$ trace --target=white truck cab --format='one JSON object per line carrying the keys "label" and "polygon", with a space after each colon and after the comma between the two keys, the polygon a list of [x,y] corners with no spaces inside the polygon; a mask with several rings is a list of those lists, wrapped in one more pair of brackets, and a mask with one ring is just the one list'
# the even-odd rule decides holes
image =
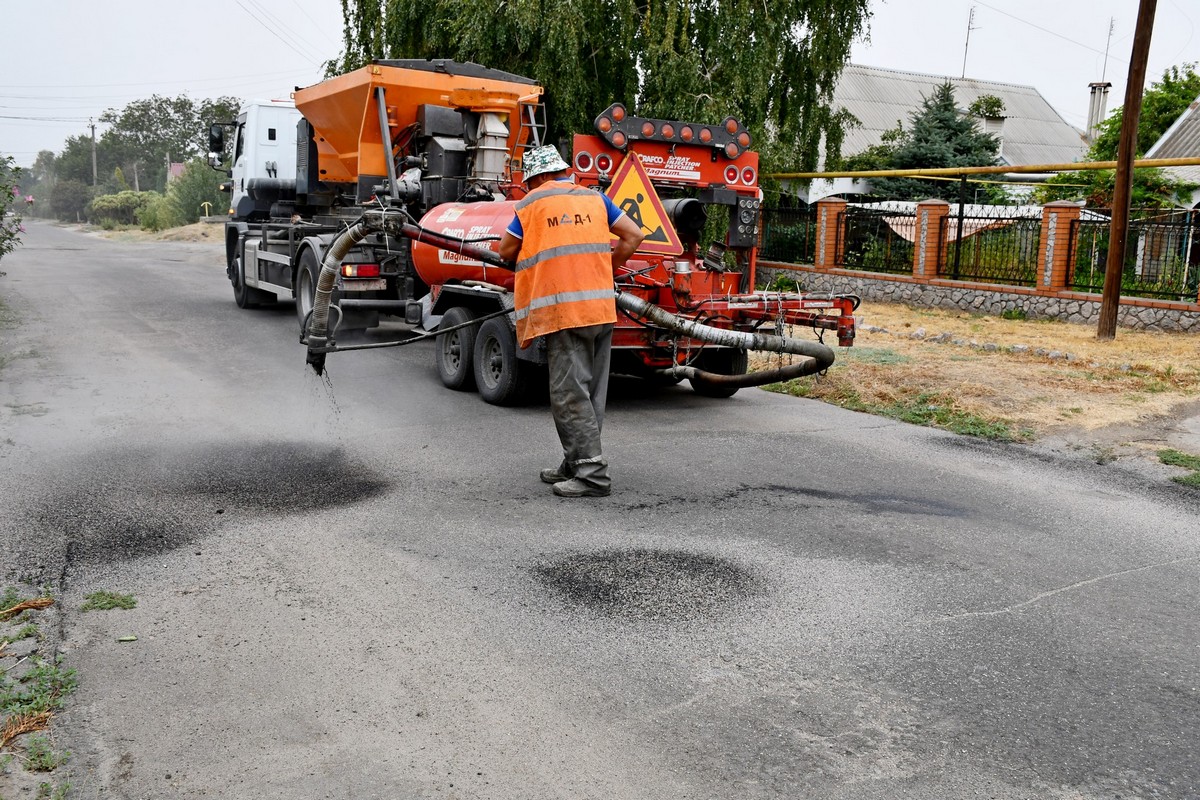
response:
{"label": "white truck cab", "polygon": [[[297,148],[296,144],[297,124],[301,117],[292,100],[252,100],[244,104],[236,119],[231,176],[231,196],[229,214],[234,219],[260,219],[269,216],[272,199],[295,189]],[[214,126],[214,136],[219,128]]]}

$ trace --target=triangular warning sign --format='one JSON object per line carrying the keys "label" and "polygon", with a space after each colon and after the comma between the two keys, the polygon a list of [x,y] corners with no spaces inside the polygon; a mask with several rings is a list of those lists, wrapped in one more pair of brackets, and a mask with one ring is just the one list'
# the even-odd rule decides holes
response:
{"label": "triangular warning sign", "polygon": [[662,204],[637,154],[629,153],[617,171],[612,183],[606,192],[615,205],[641,227],[646,236],[637,252],[676,255],[683,253],[683,246],[664,209]]}

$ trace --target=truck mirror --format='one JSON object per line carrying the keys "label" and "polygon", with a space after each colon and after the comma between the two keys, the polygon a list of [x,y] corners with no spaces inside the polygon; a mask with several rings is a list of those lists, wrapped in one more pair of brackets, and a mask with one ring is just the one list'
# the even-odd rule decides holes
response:
{"label": "truck mirror", "polygon": [[216,153],[223,153],[225,144],[224,139],[224,127],[219,124],[212,124],[209,129],[209,152]]}

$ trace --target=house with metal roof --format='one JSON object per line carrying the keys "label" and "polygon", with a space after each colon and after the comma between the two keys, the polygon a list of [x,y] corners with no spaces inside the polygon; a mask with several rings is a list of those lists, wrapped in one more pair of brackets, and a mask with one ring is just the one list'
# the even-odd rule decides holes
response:
{"label": "house with metal roof", "polygon": [[[880,143],[884,132],[896,128],[898,121],[908,128],[912,116],[939,85],[949,81],[954,87],[955,98],[963,112],[978,98],[987,95],[999,98],[1004,104],[1003,117],[983,121],[983,129],[1001,139],[1000,158],[1003,164],[1024,166],[1039,164],[1070,163],[1083,160],[1088,146],[1083,133],[1065,120],[1033,86],[912,72],[861,65],[849,64],[843,70],[834,91],[832,107],[846,109],[862,123],[846,130],[842,150],[842,156],[852,156]],[[864,190],[862,186],[851,188],[848,181],[815,181],[809,193],[810,201],[832,194]]]}
{"label": "house with metal roof", "polygon": [[[1172,125],[1163,134],[1145,154],[1145,158],[1175,158],[1200,157],[1200,97],[1197,97]],[[1200,166],[1164,167],[1164,172],[1179,180],[1200,185]],[[1191,206],[1200,208],[1200,189],[1193,192]]]}

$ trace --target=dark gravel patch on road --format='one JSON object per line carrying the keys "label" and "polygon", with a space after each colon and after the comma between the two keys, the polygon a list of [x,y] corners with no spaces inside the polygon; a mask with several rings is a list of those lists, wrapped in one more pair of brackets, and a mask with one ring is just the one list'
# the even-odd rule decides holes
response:
{"label": "dark gravel patch on road", "polygon": [[746,567],[716,556],[672,550],[640,549],[611,549],[588,553],[572,553],[542,560],[533,566],[533,574],[540,583],[573,606],[630,620],[685,620],[719,612],[723,607],[753,597],[762,591],[762,579]]}
{"label": "dark gravel patch on road", "polygon": [[188,544],[216,530],[221,521],[249,516],[293,514],[343,506],[374,497],[388,490],[391,483],[370,468],[352,461],[341,449],[290,442],[237,445],[203,445],[170,451],[126,448],[94,453],[53,480],[37,503],[25,512],[24,536],[64,541],[68,561],[73,563],[118,561],[166,551]]}

